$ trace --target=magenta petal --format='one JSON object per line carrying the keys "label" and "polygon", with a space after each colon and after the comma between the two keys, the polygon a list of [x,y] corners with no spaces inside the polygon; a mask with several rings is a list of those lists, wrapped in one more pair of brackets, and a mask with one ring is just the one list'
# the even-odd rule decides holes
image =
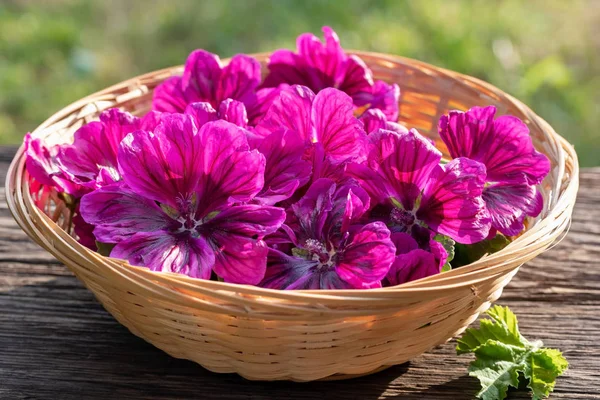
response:
{"label": "magenta petal", "polygon": [[322,143],[314,143],[305,150],[304,159],[312,160],[312,170],[311,181],[315,181],[320,178],[327,178],[332,180],[337,183],[341,183],[347,178],[345,175],[345,171],[348,164],[351,160],[336,161],[326,153]]}
{"label": "magenta petal", "polygon": [[[520,181],[522,175],[524,174],[529,184],[539,184],[550,170],[550,161],[545,155],[535,150],[527,127],[520,119],[510,116],[501,116],[494,121],[493,128],[493,135],[487,144],[487,151],[482,150],[481,160],[487,167],[488,181]],[[488,151],[491,147],[495,151]]]}
{"label": "magenta petal", "polygon": [[165,231],[156,231],[154,232],[141,232],[128,239],[117,244],[111,252],[111,257],[128,260],[129,264],[147,267],[152,271],[171,272],[184,274],[194,278],[209,279],[211,274],[212,267],[215,262],[215,254],[203,238],[176,237]]}
{"label": "magenta petal", "polygon": [[385,114],[387,121],[397,122],[399,114],[399,109],[398,105],[400,96],[400,90],[398,84],[388,84],[383,81],[376,81],[369,92],[363,92],[353,96],[354,102],[357,106],[363,106],[368,105],[372,109],[379,109]]}
{"label": "magenta petal", "polygon": [[127,135],[121,143],[118,158],[120,171],[126,184],[138,193],[159,202],[168,204],[177,209],[179,205],[175,199],[187,201],[191,199],[198,183],[202,172],[197,164],[200,154],[204,151],[201,144],[191,117],[183,114],[171,114],[164,117],[153,133],[142,131],[137,131]]}
{"label": "magenta petal", "polygon": [[87,124],[82,127],[75,132],[73,145],[66,146],[61,149],[58,156],[64,168],[65,172],[72,176],[72,178],[80,184],[84,184],[92,189],[96,188],[96,179],[99,175],[101,169],[108,167],[112,168],[115,172],[113,181],[117,181],[121,178],[115,168],[117,166],[116,153],[117,148],[111,149],[109,141],[104,139],[104,129],[100,122],[95,121]]}
{"label": "magenta petal", "polygon": [[[99,118],[104,128],[103,139],[109,143],[107,148],[110,148],[110,159],[115,163],[119,145],[122,140],[127,134],[139,129],[141,120],[127,112],[122,111],[116,108],[112,108],[101,113]],[[77,138],[75,138],[75,146],[76,144]]]}
{"label": "magenta petal", "polygon": [[393,232],[390,237],[395,246],[397,255],[407,253],[418,248],[418,244],[416,240],[409,234],[402,232]]}
{"label": "magenta petal", "polygon": [[520,119],[510,116],[502,116],[494,120],[496,109],[492,106],[483,108],[474,107],[465,113],[454,111],[440,119],[439,128],[440,136],[444,141],[453,157],[467,157],[485,164],[487,169],[487,180],[491,182],[520,182],[524,174],[529,184],[538,184],[546,176],[550,169],[550,163],[546,156],[536,151],[533,146],[528,127]]}
{"label": "magenta petal", "polygon": [[541,205],[544,203],[535,187],[524,183],[499,183],[493,184],[485,188],[482,196],[492,221],[492,226],[503,234],[509,236],[513,236],[519,234],[524,228],[523,223],[527,215],[537,215],[541,210]]}
{"label": "magenta petal", "polygon": [[399,109],[398,105],[400,96],[400,90],[398,84],[393,84],[389,85],[382,81],[376,81],[372,89],[373,97],[370,107],[381,109],[385,114],[389,121],[396,122],[399,116]]}
{"label": "magenta petal", "polygon": [[260,239],[267,235],[275,232],[282,224],[285,220],[285,211],[281,208],[269,206],[264,206],[252,204],[233,206],[221,211],[214,217],[202,225],[201,231],[205,232],[221,231],[225,234],[229,233],[249,238]]}
{"label": "magenta petal", "polygon": [[311,167],[310,163],[302,159],[302,155],[305,147],[304,143],[295,132],[287,130],[279,130],[265,138],[259,145],[258,150],[265,156],[266,160],[264,186],[263,190],[257,195],[257,199],[264,204],[273,204],[290,198],[296,189],[306,184],[310,180]]}
{"label": "magenta petal", "polygon": [[297,47],[298,53],[306,66],[305,73],[309,80],[308,86],[317,91],[321,90],[327,87],[333,86],[342,81],[343,77],[340,73],[340,68],[345,60],[346,56],[341,47],[337,34],[330,27],[323,27],[323,31],[325,40],[324,44],[314,35],[307,33],[300,35],[297,40]]}
{"label": "magenta petal", "polygon": [[395,132],[402,134],[408,132],[408,129],[402,125],[394,122],[388,121],[386,116],[380,109],[371,109],[367,110],[361,115],[360,120],[364,125],[364,129],[367,134],[371,134],[376,132],[381,129],[387,130]]}
{"label": "magenta petal", "polygon": [[467,157],[479,161],[481,151],[490,151],[481,144],[489,140],[489,136],[492,134],[493,120],[496,110],[494,106],[486,107],[474,107],[467,112],[451,111],[448,116],[441,116],[439,123],[439,133],[441,138],[447,146],[451,156],[454,158],[461,157]]}
{"label": "magenta petal", "polygon": [[345,249],[336,267],[336,271],[342,279],[357,288],[365,288],[365,284],[369,285],[375,282],[381,281],[387,274],[394,260],[396,249],[390,238],[390,233],[386,226],[381,222],[374,222],[361,227],[351,238],[350,242]]}
{"label": "magenta petal", "polygon": [[232,58],[227,66],[223,68],[216,92],[216,99],[221,101],[229,98],[238,100],[244,102],[250,101],[254,91],[260,83],[261,79],[261,70],[260,63],[252,57],[246,55],[238,54]]}
{"label": "magenta petal", "polygon": [[91,122],[83,126],[75,132],[73,145],[62,147],[58,155],[64,171],[76,182],[92,189],[119,181],[121,178],[117,169],[117,154],[120,142],[129,133],[139,128],[141,121],[130,114],[114,108],[103,112],[100,116],[100,122]]}
{"label": "magenta petal", "polygon": [[446,263],[449,257],[448,252],[444,247],[443,244],[433,239],[435,235],[432,231],[432,237],[429,243],[430,248],[429,250],[433,255],[435,259],[438,264],[440,273]]}
{"label": "magenta petal", "polygon": [[385,115],[381,110],[375,109],[369,109],[364,112],[361,116],[359,121],[363,122],[365,133],[370,134],[376,132],[380,129],[385,129],[386,125],[387,119]]}
{"label": "magenta petal", "polygon": [[183,75],[181,81],[181,89],[186,94],[188,102],[191,102],[192,93],[195,101],[205,101],[215,105],[217,89],[222,73],[220,60],[218,56],[203,50],[196,50],[191,52],[186,61]]}
{"label": "magenta petal", "polygon": [[153,131],[160,122],[163,114],[161,111],[152,110],[141,118],[140,123],[139,129],[146,131]]}
{"label": "magenta petal", "polygon": [[328,217],[333,208],[333,196],[336,189],[336,185],[331,179],[321,178],[312,183],[305,195],[296,203],[292,206],[292,210],[298,219],[301,228],[307,237],[319,240],[325,237],[324,227]]}
{"label": "magenta petal", "polygon": [[67,193],[78,198],[89,190],[74,181],[62,171],[60,161],[58,156],[61,150],[61,146],[57,145],[46,147],[41,139],[35,138],[29,133],[24,138],[25,151],[26,159],[25,163],[27,171],[38,183],[52,187],[56,187],[58,191]]}
{"label": "magenta petal", "polygon": [[413,129],[405,133],[399,133],[383,130],[374,133],[369,136],[372,145],[372,149],[368,157],[368,167],[364,165],[352,165],[348,167],[347,172],[361,182],[362,186],[380,203],[384,203],[389,197],[393,197],[402,203],[405,209],[412,210],[418,197],[425,186],[432,172],[438,165],[442,154],[425,138]]}
{"label": "magenta petal", "polygon": [[332,218],[333,223],[337,224],[340,220],[340,231],[345,232],[349,231],[350,225],[357,222],[369,208],[370,204],[370,198],[367,192],[359,186],[356,181],[350,180],[338,186],[334,197],[335,199]]}
{"label": "magenta petal", "polygon": [[310,83],[307,78],[305,78],[302,68],[302,62],[300,58],[290,50],[281,49],[275,51],[270,55],[268,65],[269,73],[266,77],[262,86],[265,88],[269,88],[276,87],[282,84],[301,84],[305,85]]}
{"label": "magenta petal", "polygon": [[189,104],[185,109],[185,114],[191,116],[194,122],[195,126],[199,129],[205,124],[209,122],[214,121],[218,119],[217,111],[213,108],[211,104],[207,102],[195,102]]}
{"label": "magenta petal", "polygon": [[370,204],[374,205],[387,203],[389,198],[396,196],[396,191],[392,186],[392,182],[384,179],[375,171],[364,164],[349,163],[346,168],[346,173],[351,177],[359,181],[362,188],[367,191],[372,200]]}
{"label": "magenta petal", "polygon": [[373,85],[373,79],[371,70],[367,66],[358,56],[352,55],[353,56],[347,57],[342,67],[338,68],[336,79],[334,80],[342,82],[335,86],[349,95],[354,99],[357,99],[365,93],[370,93]]}
{"label": "magenta petal", "polygon": [[[265,238],[266,243],[271,247],[278,250],[281,244],[298,246],[298,242],[295,231],[288,225],[284,223],[281,225],[280,229]],[[286,222],[292,222],[292,226],[297,226],[297,221],[289,221],[290,217],[295,217],[287,212],[287,218]]]}
{"label": "magenta petal", "polygon": [[310,142],[314,141],[315,137],[312,130],[311,113],[312,103],[315,96],[311,90],[304,86],[294,85],[280,92],[279,96],[273,103],[262,121],[256,128],[257,133],[265,137],[274,132],[283,128],[297,132],[303,141]]}
{"label": "magenta petal", "polygon": [[44,145],[41,139],[35,138],[29,132],[24,139],[26,159],[26,166],[28,173],[36,179],[40,183],[46,185],[53,186],[56,184],[51,177],[62,174],[54,160],[57,150],[52,154],[51,150]]}
{"label": "magenta petal", "polygon": [[40,183],[46,185],[53,186],[57,185],[53,178],[57,176],[62,176],[62,171],[60,170],[56,161],[56,156],[59,150],[58,145],[51,148],[46,147],[41,139],[35,138],[29,132],[24,139],[26,159],[26,166],[28,173]]}
{"label": "magenta petal", "polygon": [[440,273],[441,272],[441,268],[439,264],[435,259],[433,254],[421,249],[416,249],[407,253],[398,255],[392,265],[387,275],[387,279],[391,286],[397,285]]}
{"label": "magenta petal", "polygon": [[276,87],[267,87],[256,91],[255,95],[251,100],[246,103],[246,107],[248,116],[249,124],[253,126],[258,124],[266,114],[272,104],[280,95],[281,91],[289,87],[287,84],[281,84]]}
{"label": "magenta petal", "polygon": [[195,166],[203,172],[198,189],[201,204],[198,211],[207,213],[232,202],[244,202],[249,201],[263,188],[264,182],[265,157],[256,150],[248,151],[248,145],[245,130],[228,122],[221,120],[205,124],[200,130],[198,135],[201,141],[202,156],[199,162],[200,166]]}
{"label": "magenta petal", "polygon": [[465,158],[457,158],[442,167],[438,166],[431,173],[430,179],[424,190],[422,200],[416,215],[418,219],[425,222],[432,230],[450,237],[457,242],[466,244],[475,243],[486,238],[490,228],[490,218],[481,196],[485,181],[486,174],[484,164]]}
{"label": "magenta petal", "polygon": [[399,196],[398,200],[402,203],[407,210],[412,210],[416,200],[433,170],[437,167],[441,158],[441,153],[425,138],[412,128],[407,134],[390,134],[386,132],[381,134],[381,139],[377,143],[383,162],[380,168],[380,175],[384,175],[388,179],[396,180],[395,188]]}
{"label": "magenta petal", "polygon": [[256,285],[264,278],[266,267],[266,261],[268,249],[264,241],[237,235],[230,232],[216,231],[212,233],[210,240],[216,254],[214,272],[226,282],[242,284]]}
{"label": "magenta petal", "polygon": [[155,202],[139,195],[119,183],[101,188],[83,196],[80,205],[80,212],[84,220],[88,223],[96,226],[95,233],[98,240],[105,243],[115,243],[130,237],[138,232],[146,232],[165,229],[174,221],[165,214]]}
{"label": "magenta petal", "polygon": [[219,107],[219,117],[238,126],[245,128],[248,124],[248,118],[246,108],[242,102],[230,99],[225,99],[227,100],[222,101]]}
{"label": "magenta petal", "polygon": [[161,112],[168,112],[170,113],[183,112],[188,103],[187,99],[181,87],[181,77],[175,76],[167,79],[156,87],[154,90],[152,104],[152,109]]}
{"label": "magenta petal", "polygon": [[354,116],[352,99],[344,93],[336,89],[331,88],[327,88],[318,93],[313,101],[311,117],[315,135],[310,138],[312,142],[322,142],[326,152],[334,161],[342,161],[351,158],[359,159],[366,156],[366,135],[359,121]]}

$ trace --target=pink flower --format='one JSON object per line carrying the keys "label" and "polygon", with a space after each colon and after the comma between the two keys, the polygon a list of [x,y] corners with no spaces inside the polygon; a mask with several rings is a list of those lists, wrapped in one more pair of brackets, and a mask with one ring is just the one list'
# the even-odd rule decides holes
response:
{"label": "pink flower", "polygon": [[288,213],[288,217],[280,232],[268,240],[271,245],[269,252],[266,275],[260,286],[279,289],[344,289],[381,287],[381,280],[386,276],[395,257],[395,248],[390,238],[390,232],[382,222],[375,222],[364,224],[359,221],[369,206],[369,195],[355,183],[350,182],[339,187],[333,180],[323,178],[314,182],[301,200],[292,206]]}
{"label": "pink flower", "polygon": [[120,142],[128,134],[143,127],[152,129],[160,117],[152,112],[144,121],[126,112],[113,108],[100,113],[99,121],[93,121],[81,127],[75,132],[73,144],[63,146],[59,149],[57,157],[60,163],[60,167],[64,174],[71,180],[89,191],[119,181],[121,177],[118,170],[117,155]]}
{"label": "pink flower", "polygon": [[524,221],[527,216],[537,216],[542,210],[543,200],[535,185],[539,184],[550,171],[550,162],[546,156],[534,149],[527,125],[514,116],[503,116],[493,119],[497,109],[493,106],[483,107],[474,107],[466,112],[451,111],[448,116],[442,116],[439,123],[439,134],[446,145],[452,157],[466,157],[484,164],[487,170],[486,185],[483,191],[483,198],[491,218],[493,230],[492,235],[497,230],[506,235],[516,235],[522,231]]}
{"label": "pink flower", "polygon": [[218,109],[224,100],[231,99],[244,104],[248,111],[250,123],[255,124],[268,109],[269,100],[276,96],[278,89],[274,88],[257,91],[261,78],[260,64],[254,58],[241,54],[235,55],[225,67],[218,56],[203,50],[194,50],[189,56],[185,64],[183,75],[169,78],[155,88],[153,99],[153,109],[162,112],[183,112],[189,104],[197,102],[208,102],[214,109]]}
{"label": "pink flower", "polygon": [[288,199],[295,193],[297,189],[305,185],[309,182],[311,174],[311,166],[310,162],[303,159],[304,150],[306,146],[304,142],[296,132],[283,128],[281,128],[260,141],[256,149],[266,157],[266,163],[264,177],[264,187],[254,199],[263,204],[273,205]]}
{"label": "pink flower", "polygon": [[67,193],[77,198],[87,191],[85,188],[75,182],[62,171],[58,155],[60,149],[60,145],[47,146],[42,139],[33,137],[29,132],[24,139],[26,162],[26,168],[29,174],[38,182],[43,185],[56,188],[58,192],[62,192]]}
{"label": "pink flower", "polygon": [[381,110],[372,108],[364,112],[359,119],[363,123],[365,132],[369,134],[375,133],[381,129],[392,131],[399,133],[403,133],[408,132],[408,129],[402,125],[396,122],[388,121],[386,116]]}
{"label": "pink flower", "polygon": [[[448,254],[441,244],[433,239],[433,234],[426,229],[419,226],[415,226],[410,234],[403,232],[398,232],[392,233],[391,238],[396,248],[396,257],[386,277],[386,283],[393,286],[419,279],[440,273],[448,257]],[[423,239],[426,238],[424,242],[419,243],[419,239]]]}
{"label": "pink flower", "polygon": [[110,256],[127,259],[130,263],[162,271],[183,273],[193,277],[209,279],[212,271],[227,282],[255,284],[262,280],[266,265],[267,248],[262,238],[277,229],[285,219],[283,209],[247,203],[262,189],[265,159],[257,150],[249,151],[245,130],[225,121],[207,122],[198,131],[190,115],[165,115],[153,132],[137,131],[127,135],[119,147],[118,162],[123,182],[103,187],[84,196],[81,201],[81,213],[85,221],[96,226],[94,233],[100,242],[117,243]]}
{"label": "pink flower", "polygon": [[490,218],[485,208],[481,195],[485,180],[485,168],[483,164],[464,158],[456,159],[440,167],[441,154],[430,142],[415,130],[403,133],[381,130],[370,135],[372,149],[365,164],[350,164],[347,169],[348,174],[358,180],[371,197],[373,208],[370,216],[388,222],[392,231],[411,233],[414,226],[425,225],[434,232],[445,235],[460,243],[475,243],[487,237],[490,227]]}
{"label": "pink flower", "polygon": [[360,161],[366,159],[367,137],[362,127],[362,123],[354,117],[352,101],[350,97],[337,89],[329,88],[323,90],[315,95],[310,89],[304,86],[294,85],[282,91],[279,96],[274,102],[262,121],[256,126],[255,134],[261,137],[266,137],[278,130],[283,128],[294,132],[305,147],[303,158],[311,163],[312,169],[311,182],[321,178],[330,178],[341,183],[345,166],[349,161]]}
{"label": "pink flower", "polygon": [[297,39],[297,53],[287,50],[277,50],[271,55],[268,65],[269,72],[262,86],[266,88],[275,87],[283,83],[305,85],[316,93],[326,88],[336,88],[351,96],[356,107],[367,107],[381,109],[389,120],[396,121],[398,117],[398,109],[399,89],[397,85],[389,85],[382,81],[373,82],[372,72],[359,57],[353,55],[348,56],[340,45],[338,35],[329,27],[323,27],[325,43],[321,42],[317,37],[309,33],[302,34]]}
{"label": "pink flower", "polygon": [[191,103],[185,108],[185,113],[192,116],[196,125],[198,128],[208,122],[215,121],[221,119],[232,123],[240,127],[245,128],[248,126],[248,118],[246,109],[243,103],[232,99],[228,99],[221,102],[218,108],[218,111],[214,109],[210,103],[206,102],[199,102]]}

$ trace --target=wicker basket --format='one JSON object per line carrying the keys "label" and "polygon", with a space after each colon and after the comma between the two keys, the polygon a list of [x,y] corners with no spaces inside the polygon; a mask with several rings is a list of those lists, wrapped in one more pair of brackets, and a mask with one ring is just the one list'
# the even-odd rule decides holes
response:
{"label": "wicker basket", "polygon": [[[519,101],[488,84],[476,79],[406,58],[356,51],[371,68],[376,78],[399,84],[402,91],[400,108],[401,122],[436,140],[438,117],[450,109],[464,110],[476,105],[496,105],[499,114],[512,114],[524,120],[529,126],[535,147],[552,160],[552,170],[541,186],[546,205],[540,216],[527,222],[528,230],[503,250],[467,266],[396,287],[361,291],[279,291],[212,281],[196,280],[179,274],[159,273],[132,266],[121,260],[103,257],[83,247],[64,230],[68,219],[67,211],[56,198],[47,207],[55,211],[50,219],[34,205],[28,189],[22,147],[9,168],[6,185],[8,205],[17,222],[30,237],[70,268],[115,318],[133,333],[175,357],[189,359],[212,371],[223,373],[237,373],[249,379],[309,381],[321,379],[339,379],[368,374],[409,360],[459,334],[496,300],[522,264],[541,253],[557,242],[568,228],[578,186],[578,164],[574,149],[544,121]],[[80,100],[57,113],[36,129],[35,134],[53,139],[70,135],[83,124],[95,119],[105,109],[118,106],[139,116],[149,110],[153,89],[163,80],[182,71],[181,65],[131,79]],[[269,54],[256,55],[264,66]],[[446,150],[438,139],[439,149]]]}

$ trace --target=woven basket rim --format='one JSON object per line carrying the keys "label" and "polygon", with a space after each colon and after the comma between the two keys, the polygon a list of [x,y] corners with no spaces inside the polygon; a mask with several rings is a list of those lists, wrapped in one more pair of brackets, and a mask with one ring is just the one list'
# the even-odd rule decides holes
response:
{"label": "woven basket rim", "polygon": [[[557,164],[563,174],[566,160],[570,160],[572,169],[566,186],[558,181],[555,191],[559,193],[552,208],[548,208],[545,216],[505,248],[485,258],[453,270],[396,286],[361,290],[281,290],[193,278],[182,274],[152,271],[147,268],[129,265],[126,261],[105,257],[88,249],[71,238],[68,243],[73,250],[90,260],[100,257],[120,273],[131,271],[139,280],[143,277],[150,282],[159,282],[192,290],[202,288],[212,291],[240,295],[244,294],[274,299],[297,301],[316,299],[340,300],[346,303],[356,301],[364,302],[373,293],[373,300],[382,299],[400,292],[411,293],[439,292],[466,286],[471,286],[490,277],[519,267],[509,266],[511,254],[524,242],[524,237],[535,236],[529,241],[533,243],[545,237],[545,242],[526,257],[525,262],[560,241],[568,229],[571,213],[578,187],[579,166],[574,148],[545,121],[523,103],[492,85],[479,79],[406,57],[363,51],[347,51],[360,57],[371,57],[392,62],[401,62],[452,76],[501,94],[516,105],[544,128],[544,132],[561,147],[564,159]],[[36,207],[27,207],[21,202],[15,201],[15,193],[21,190],[25,203],[33,204],[29,190],[24,190],[27,181],[23,179],[25,172],[24,145],[21,145],[10,165],[6,179],[6,199],[10,212],[24,230],[19,217],[20,212],[26,213],[29,208],[30,218],[41,221],[50,232],[58,229],[67,234]],[[97,99],[108,93],[131,86],[131,81],[141,81],[149,77],[164,76],[164,80],[183,68],[183,64],[146,73],[116,84],[82,98],[58,111],[37,127],[33,132],[37,132],[60,120],[91,99]],[[568,214],[559,227],[543,223],[566,212]],[[498,264],[477,269],[484,260],[489,261],[498,259]],[[270,53],[249,54],[257,58],[268,57]],[[21,187],[15,187],[14,182],[22,182]],[[56,235],[64,241],[69,239]],[[222,59],[226,64],[230,59]],[[554,234],[547,238],[549,232]]]}

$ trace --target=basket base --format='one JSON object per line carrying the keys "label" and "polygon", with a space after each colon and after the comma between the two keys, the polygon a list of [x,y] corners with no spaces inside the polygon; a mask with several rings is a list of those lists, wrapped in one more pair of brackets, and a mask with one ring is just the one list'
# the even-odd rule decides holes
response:
{"label": "basket base", "polygon": [[380,372],[389,368],[393,367],[393,365],[384,365],[373,370],[365,373],[355,374],[336,374],[323,378],[316,380],[319,381],[334,381],[352,379],[370,375]]}

